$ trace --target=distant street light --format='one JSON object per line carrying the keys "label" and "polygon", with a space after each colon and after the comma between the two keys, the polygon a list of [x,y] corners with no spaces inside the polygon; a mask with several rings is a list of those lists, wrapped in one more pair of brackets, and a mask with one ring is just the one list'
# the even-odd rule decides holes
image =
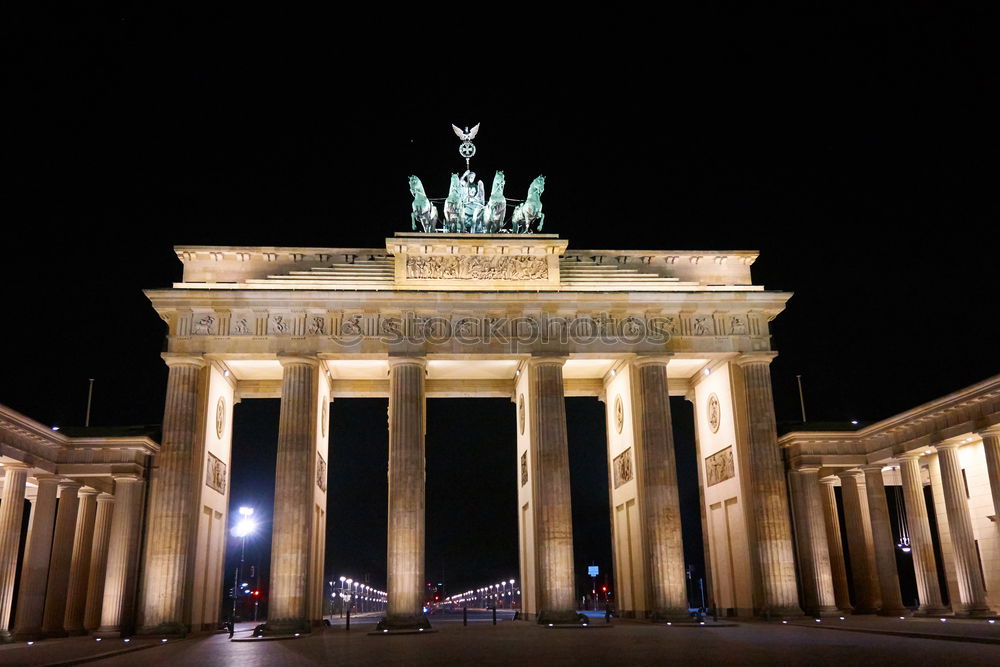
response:
{"label": "distant street light", "polygon": [[239,514],[243,517],[231,531],[234,537],[241,538],[241,553],[240,564],[234,575],[233,600],[232,620],[235,624],[236,617],[238,594],[238,582],[241,576],[244,564],[246,537],[251,535],[256,531],[257,525],[255,521],[250,518],[253,514],[254,510],[250,507],[243,506],[239,508]]}

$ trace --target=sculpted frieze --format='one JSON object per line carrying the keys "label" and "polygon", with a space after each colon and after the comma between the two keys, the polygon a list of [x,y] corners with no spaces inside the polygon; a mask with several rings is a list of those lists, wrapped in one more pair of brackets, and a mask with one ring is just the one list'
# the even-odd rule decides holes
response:
{"label": "sculpted frieze", "polygon": [[545,258],[526,256],[489,256],[475,255],[457,256],[411,255],[406,257],[406,278],[411,279],[454,280],[500,280],[511,281],[534,280],[547,280],[549,276],[548,264]]}
{"label": "sculpted frieze", "polygon": [[719,324],[709,315],[630,313],[532,313],[516,314],[453,312],[434,314],[395,311],[391,313],[338,311],[331,310],[324,313],[297,313],[264,311],[224,313],[196,313],[178,326],[180,335],[209,336],[300,336],[329,338],[349,345],[364,339],[377,339],[387,343],[420,343],[443,344],[449,341],[472,344],[555,342],[567,344],[630,345],[664,345],[674,337],[741,336],[753,334],[754,321],[746,315],[730,315],[719,319]]}
{"label": "sculpted frieze", "polygon": [[730,446],[706,458],[705,463],[706,477],[708,486],[712,486],[732,478],[735,476],[735,471],[732,447]]}

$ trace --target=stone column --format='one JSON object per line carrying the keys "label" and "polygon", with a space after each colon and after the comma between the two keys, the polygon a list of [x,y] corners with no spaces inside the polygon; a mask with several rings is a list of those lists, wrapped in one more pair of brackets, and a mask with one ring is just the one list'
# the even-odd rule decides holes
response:
{"label": "stone column", "polygon": [[59,479],[56,475],[36,475],[38,485],[35,502],[32,509],[26,548],[24,555],[19,587],[14,636],[16,640],[36,640],[41,638],[45,604],[45,598],[56,513],[56,497]]}
{"label": "stone column", "polygon": [[528,363],[531,409],[531,431],[535,456],[535,527],[539,614],[538,623],[576,623],[577,619],[573,565],[572,521],[567,429],[562,368],[565,360],[557,357],[533,357]]}
{"label": "stone column", "polygon": [[836,477],[830,476],[820,480],[824,519],[835,601],[837,608],[844,613],[850,612],[854,609],[851,603],[840,526],[835,490]]}
{"label": "stone column", "polygon": [[43,634],[48,637],[65,636],[64,623],[68,586],[73,553],[79,507],[79,498],[78,493],[82,485],[75,482],[59,484],[59,500],[46,589],[46,595],[43,620]]}
{"label": "stone column", "polygon": [[792,491],[796,534],[799,547],[799,560],[802,583],[805,613],[816,616],[830,616],[838,613],[835,601],[827,540],[819,488],[818,467],[803,467],[789,473]]}
{"label": "stone column", "polygon": [[144,482],[138,475],[130,474],[115,475],[115,510],[112,516],[100,627],[93,634],[100,637],[125,637],[132,633],[135,621],[135,579],[138,563],[138,550],[142,512]]}
{"label": "stone column", "polygon": [[169,371],[163,423],[163,436],[160,451],[155,457],[151,483],[152,493],[148,515],[149,535],[145,556],[143,589],[144,621],[143,633],[181,635],[187,632],[185,593],[191,574],[188,569],[194,542],[198,512],[195,489],[201,480],[199,451],[203,437],[200,426],[199,411],[204,380],[205,361],[199,357],[164,354]]}
{"label": "stone column", "polygon": [[948,524],[955,556],[955,565],[962,608],[955,607],[955,611],[960,615],[977,617],[994,615],[987,603],[985,588],[979,564],[959,457],[960,442],[946,442],[937,445]]}
{"label": "stone column", "polygon": [[89,633],[94,631],[100,626],[105,584],[107,562],[113,513],[115,504],[115,498],[112,494],[102,493],[96,499],[96,516],[92,538],[92,545],[89,566],[86,603],[83,624],[84,630]]}
{"label": "stone column", "polygon": [[271,585],[267,631],[271,635],[311,632],[308,609],[308,589],[314,489],[315,482],[313,475],[316,444],[317,384],[318,363],[316,359],[303,357],[281,357],[283,369],[275,480],[271,567]]}
{"label": "stone column", "polygon": [[893,540],[881,465],[869,465],[864,467],[867,496],[871,521],[874,550],[882,603],[879,614],[887,616],[900,616],[909,612],[902,603],[895,557],[895,544]]}
{"label": "stone column", "polygon": [[682,538],[679,497],[667,374],[667,358],[640,358],[632,362],[631,392],[636,424],[635,435],[640,503],[643,519],[644,541],[647,554],[647,582],[654,619],[689,619],[684,556]]}
{"label": "stone column", "polygon": [[10,626],[17,560],[20,544],[25,492],[28,466],[17,463],[9,463],[4,466],[4,481],[2,497],[0,501],[0,643],[7,642],[12,639]]}
{"label": "stone column", "polygon": [[844,513],[855,594],[854,607],[854,614],[869,614],[877,612],[881,604],[877,567],[875,563],[873,537],[863,472],[859,470],[850,470],[838,474],[841,480],[844,505]]}
{"label": "stone column", "polygon": [[84,619],[92,546],[92,542],[97,505],[96,500],[97,490],[85,488],[78,494],[80,498],[70,569],[63,627],[67,634],[76,635],[84,634]]}
{"label": "stone column", "polygon": [[982,440],[986,461],[996,521],[1000,521],[1000,430],[994,428],[977,433]]}
{"label": "stone column", "polygon": [[762,595],[757,613],[764,615],[800,615],[793,544],[783,462],[777,441],[769,364],[774,355],[762,355],[746,355],[736,360],[743,370],[748,426],[749,484],[744,486],[750,493],[750,509],[754,514],[754,533],[752,542],[756,549]]}
{"label": "stone column", "polygon": [[919,453],[903,455],[899,461],[904,500],[916,581],[920,605],[917,611],[918,615],[940,615],[952,611],[943,605],[928,515],[919,463]]}
{"label": "stone column", "polygon": [[389,358],[389,401],[388,524],[387,548],[388,604],[384,627],[392,629],[427,628],[431,626],[422,612],[424,582],[425,534],[425,360],[421,358]]}

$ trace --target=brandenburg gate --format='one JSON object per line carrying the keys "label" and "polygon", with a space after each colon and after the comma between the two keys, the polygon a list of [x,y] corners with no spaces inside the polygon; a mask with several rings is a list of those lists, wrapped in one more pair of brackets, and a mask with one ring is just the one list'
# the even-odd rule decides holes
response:
{"label": "brandenburg gate", "polygon": [[546,234],[398,233],[379,248],[177,247],[184,278],[171,288],[146,291],[167,326],[169,376],[159,463],[153,474],[137,621],[143,632],[176,634],[217,624],[227,517],[232,405],[243,398],[281,398],[277,461],[268,632],[305,632],[321,621],[327,474],[330,401],[353,397],[389,397],[387,629],[427,627],[422,613],[424,570],[425,407],[428,397],[504,397],[513,401],[517,444],[511,478],[517,487],[521,586],[525,616],[547,623],[576,622],[565,396],[598,396],[606,405],[614,563],[619,611],[641,617],[688,617],[669,396],[685,396],[695,404],[706,544],[720,553],[751,555],[713,559],[719,577],[736,582],[717,603],[739,613],[800,614],[784,469],[776,438],[769,369],[772,357],[768,325],[791,296],[753,285],[749,274],[756,252],[568,250],[568,241]]}

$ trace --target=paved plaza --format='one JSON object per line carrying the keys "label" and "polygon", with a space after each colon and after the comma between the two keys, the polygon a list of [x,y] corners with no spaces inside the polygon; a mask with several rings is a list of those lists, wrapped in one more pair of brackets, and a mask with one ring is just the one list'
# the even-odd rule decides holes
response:
{"label": "paved plaza", "polygon": [[[230,641],[226,634],[203,635],[183,640],[135,639],[126,646],[121,640],[97,643],[89,638],[50,639],[29,647],[22,643],[0,647],[0,663],[7,667],[26,665],[86,664],[117,666],[239,665],[243,667],[290,665],[496,665],[518,663],[543,664],[552,666],[702,664],[774,665],[778,664],[849,665],[870,663],[880,665],[1000,665],[1000,624],[950,619],[945,624],[935,619],[891,619],[864,617],[816,622],[810,619],[783,623],[750,622],[718,627],[682,627],[623,621],[581,629],[551,629],[524,622],[475,622],[464,628],[460,619],[434,619],[434,632],[426,635],[372,636],[372,618],[353,623],[349,632],[339,625],[300,639],[246,642]],[[250,637],[251,625],[239,626],[235,638]]]}

